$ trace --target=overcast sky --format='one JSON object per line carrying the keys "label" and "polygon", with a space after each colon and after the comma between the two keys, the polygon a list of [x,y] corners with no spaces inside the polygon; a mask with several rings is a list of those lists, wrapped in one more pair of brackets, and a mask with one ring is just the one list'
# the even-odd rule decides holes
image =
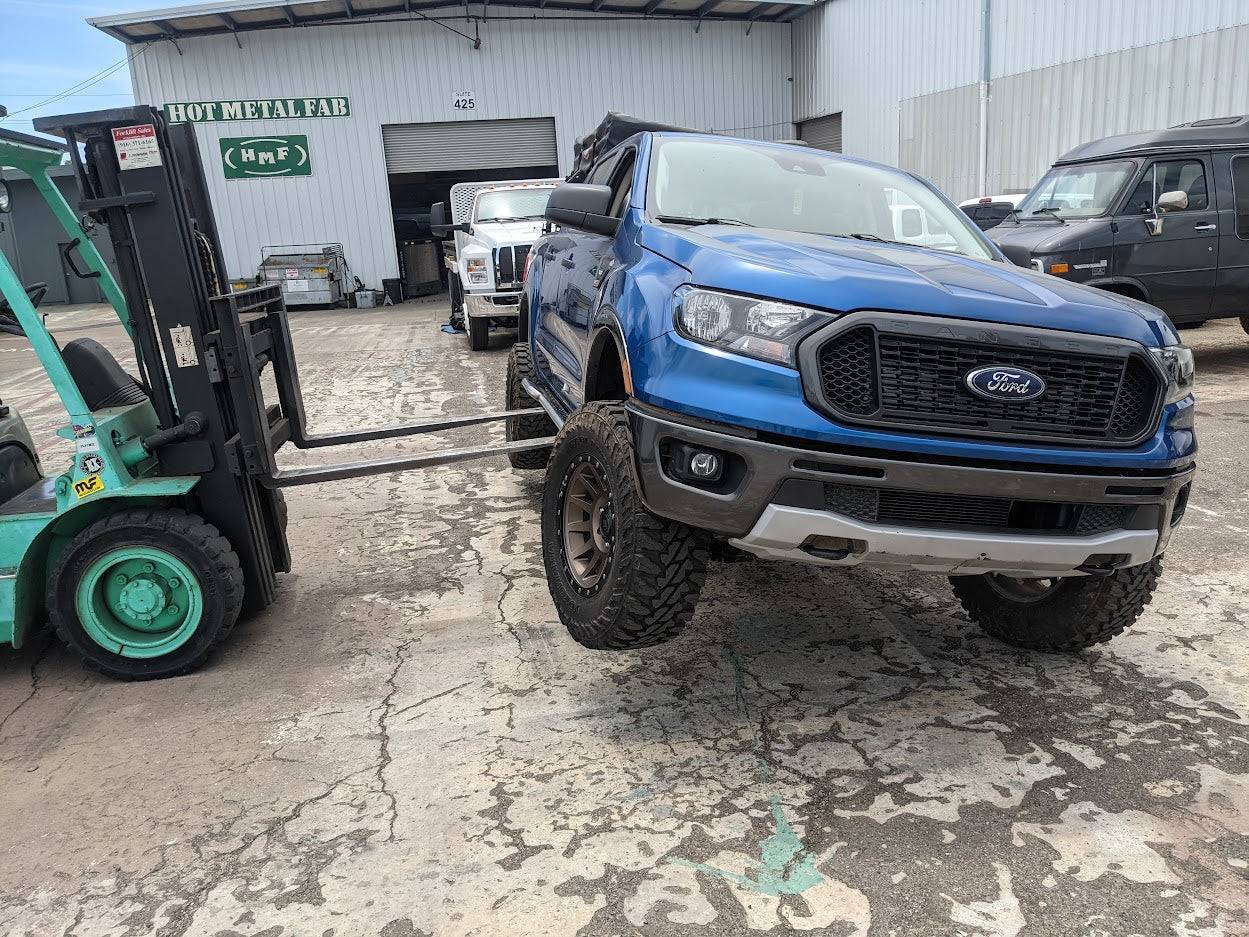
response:
{"label": "overcast sky", "polygon": [[0,105],[6,106],[11,116],[0,123],[3,127],[30,132],[32,117],[114,107],[132,103],[130,74],[125,64],[94,83],[76,90],[73,95],[36,107],[41,102],[125,61],[129,47],[84,22],[87,16],[174,5],[156,0],[0,0],[3,11],[3,51],[0,55]]}

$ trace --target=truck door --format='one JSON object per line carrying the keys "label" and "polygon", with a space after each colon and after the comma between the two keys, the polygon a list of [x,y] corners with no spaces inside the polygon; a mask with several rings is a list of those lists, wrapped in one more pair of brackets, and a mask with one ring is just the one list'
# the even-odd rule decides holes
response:
{"label": "truck door", "polygon": [[[579,299],[581,285],[577,282],[595,262],[593,255],[599,242],[610,243],[610,238],[566,227],[556,237],[550,238],[544,262],[539,319],[538,345],[545,355],[555,385],[570,406],[579,406],[583,401],[582,382],[584,361],[589,349],[583,347],[588,329],[588,322]],[[621,154],[612,152],[591,170],[585,181],[590,184],[607,185],[613,176]],[[559,278],[552,277],[549,293],[547,275],[553,273]]]}
{"label": "truck door", "polygon": [[1218,268],[1214,300],[1211,310],[1211,317],[1249,316],[1249,153],[1241,153],[1219,153],[1214,157],[1220,243]]}
{"label": "truck door", "polygon": [[[1218,214],[1215,209],[1209,153],[1149,161],[1118,214],[1114,250],[1116,275],[1134,278],[1146,287],[1149,301],[1163,309],[1175,322],[1203,320],[1209,317],[1218,263]],[[1164,192],[1183,190],[1188,196],[1188,208],[1164,214],[1161,234],[1152,235],[1148,224],[1154,204]]]}

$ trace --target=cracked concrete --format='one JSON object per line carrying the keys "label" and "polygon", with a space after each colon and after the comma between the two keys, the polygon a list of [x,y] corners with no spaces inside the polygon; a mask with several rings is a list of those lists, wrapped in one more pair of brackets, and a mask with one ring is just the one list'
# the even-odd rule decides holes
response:
{"label": "cracked concrete", "polygon": [[[554,617],[537,550],[540,479],[496,461],[290,491],[290,531],[296,571],[282,579],[275,606],[241,625],[209,667],[191,677],[132,686],[94,677],[49,640],[0,653],[0,778],[7,810],[0,832],[0,932],[15,935],[207,935],[242,937],[547,934],[660,935],[803,933],[834,935],[1228,935],[1249,933],[1249,503],[1245,480],[1249,339],[1232,323],[1214,323],[1184,335],[1197,349],[1203,462],[1188,518],[1173,542],[1155,604],[1125,637],[1075,657],[1028,654],[997,644],[969,627],[941,577],[825,570],[754,562],[714,564],[698,615],[682,640],[641,653],[595,654],[572,643]],[[326,431],[501,405],[507,332],[483,355],[435,329],[446,309],[430,302],[366,312],[300,312],[291,317],[312,424]],[[23,410],[54,472],[69,452],[50,432],[60,413],[20,339],[0,337],[0,394]],[[119,330],[94,309],[51,314],[61,339],[88,333],[126,357]],[[466,443],[499,438],[498,429],[478,428],[453,438]],[[420,442],[377,443],[369,452],[416,451]]]}

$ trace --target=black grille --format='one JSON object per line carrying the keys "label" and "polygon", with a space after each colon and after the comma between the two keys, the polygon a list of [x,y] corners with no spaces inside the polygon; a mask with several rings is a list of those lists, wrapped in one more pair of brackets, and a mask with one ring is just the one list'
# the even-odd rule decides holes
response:
{"label": "black grille", "polygon": [[[1139,354],[1122,357],[1028,347],[1010,347],[951,338],[893,333],[861,325],[832,336],[817,350],[816,361],[823,402],[834,414],[859,422],[900,425],[1005,438],[1039,438],[1104,441],[1123,444],[1137,441],[1152,427],[1161,388],[1156,373]],[[1048,390],[1035,401],[998,401],[979,398],[967,389],[964,378],[970,370],[993,365],[1012,365],[1040,374]]]}
{"label": "black grille", "polygon": [[1115,529],[1130,529],[1136,505],[1098,505],[1032,501],[971,495],[913,491],[865,486],[825,483],[824,503],[827,510],[868,523],[894,524],[898,526],[939,529],[963,529],[1022,533],[1091,535]]}
{"label": "black grille", "polygon": [[526,258],[531,245],[503,246],[494,250],[494,261],[497,286],[515,286],[519,284],[523,276]]}

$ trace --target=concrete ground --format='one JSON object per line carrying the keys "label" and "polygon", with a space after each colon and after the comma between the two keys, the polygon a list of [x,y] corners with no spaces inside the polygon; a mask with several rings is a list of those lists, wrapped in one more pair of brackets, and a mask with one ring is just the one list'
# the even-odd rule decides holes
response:
{"label": "concrete ground", "polygon": [[[1201,468],[1187,521],[1174,540],[1154,605],[1129,633],[1100,650],[1064,657],[1019,652],[976,633],[940,578],[749,563],[714,566],[696,620],[680,641],[641,653],[594,653],[573,643],[555,617],[541,570],[537,515],[541,480],[501,460],[290,491],[294,573],[283,578],[275,606],[242,625],[208,668],[185,678],[131,686],[98,678],[48,639],[0,655],[0,932],[13,935],[605,935],[678,935],[807,932],[832,935],[1224,935],[1249,933],[1249,338],[1232,322],[1184,333],[1199,353]],[[436,328],[447,310],[434,302],[366,312],[304,312],[291,315],[313,426],[329,430],[500,406],[508,332],[481,355]],[[21,340],[0,337],[0,389],[46,442],[59,413]],[[52,314],[61,341],[89,334],[124,352],[119,329],[91,310]],[[45,468],[59,470],[69,450],[49,441]]]}

